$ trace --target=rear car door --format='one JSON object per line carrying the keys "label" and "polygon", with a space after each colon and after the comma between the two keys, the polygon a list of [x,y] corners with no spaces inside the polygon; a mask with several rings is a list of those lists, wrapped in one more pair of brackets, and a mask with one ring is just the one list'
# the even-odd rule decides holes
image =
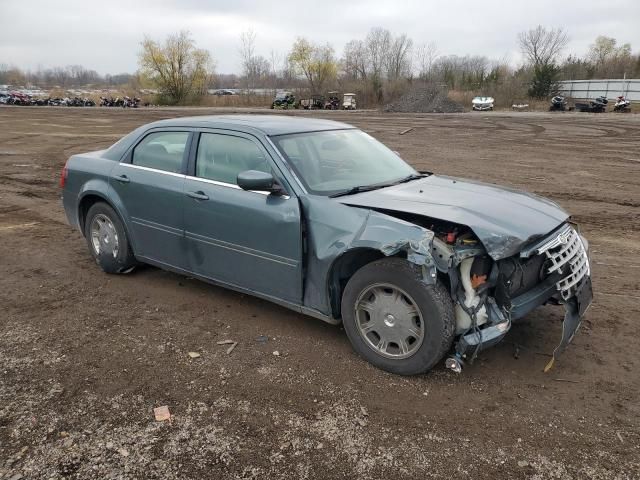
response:
{"label": "rear car door", "polygon": [[120,198],[126,212],[136,256],[174,267],[183,268],[185,264],[183,228],[183,190],[185,178],[185,171],[191,139],[191,132],[178,129],[167,131],[152,131],[144,136],[116,167],[112,170],[110,184]]}
{"label": "rear car door", "polygon": [[200,133],[197,139],[197,148],[192,155],[185,183],[184,216],[188,269],[206,277],[290,302],[300,303],[302,295],[302,248],[300,211],[297,198],[286,195],[277,196],[264,192],[246,191],[237,186],[237,173],[248,170],[258,170],[271,173],[284,185],[284,181],[266,149],[254,136],[238,132],[212,130]]}

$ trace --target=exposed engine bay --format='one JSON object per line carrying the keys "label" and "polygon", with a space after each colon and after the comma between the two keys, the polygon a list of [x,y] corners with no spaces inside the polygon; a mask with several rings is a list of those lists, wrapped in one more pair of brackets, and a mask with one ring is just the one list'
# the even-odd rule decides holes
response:
{"label": "exposed engine bay", "polygon": [[[565,224],[545,238],[522,250],[520,254],[497,260],[491,258],[481,242],[469,227],[445,221],[394,211],[381,212],[421,226],[435,233],[432,242],[432,257],[438,272],[438,279],[448,285],[454,305],[457,338],[452,355],[446,361],[446,367],[459,373],[465,363],[472,363],[480,351],[496,344],[504,337],[511,327],[511,323],[544,303],[566,304],[567,308],[562,340],[554,352],[554,357],[566,347],[579,325],[579,319],[585,311],[580,307],[579,297],[571,298],[582,288],[591,292],[589,265],[586,242],[571,225]],[[585,298],[585,310],[590,301]],[[553,364],[553,358],[547,368]]]}

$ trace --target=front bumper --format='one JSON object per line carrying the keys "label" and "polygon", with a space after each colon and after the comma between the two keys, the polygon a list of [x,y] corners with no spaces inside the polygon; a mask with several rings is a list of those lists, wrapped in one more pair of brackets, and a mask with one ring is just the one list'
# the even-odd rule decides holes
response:
{"label": "front bumper", "polygon": [[473,110],[480,111],[487,111],[493,109],[493,105],[491,104],[484,104],[482,105],[473,105],[472,108]]}

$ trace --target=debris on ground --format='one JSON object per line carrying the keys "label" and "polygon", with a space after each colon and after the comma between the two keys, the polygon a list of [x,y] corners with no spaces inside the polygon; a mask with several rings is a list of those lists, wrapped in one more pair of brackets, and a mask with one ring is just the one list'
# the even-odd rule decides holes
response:
{"label": "debris on ground", "polygon": [[429,113],[459,113],[464,112],[464,107],[456,102],[448,98],[446,90],[434,85],[426,85],[428,86],[415,87],[397,100],[384,106],[383,111],[388,112],[406,112]]}
{"label": "debris on ground", "polygon": [[191,351],[192,352],[188,352],[188,356],[193,359],[201,357],[201,354],[197,352]]}
{"label": "debris on ground", "polygon": [[238,342],[231,340],[227,339],[227,340],[218,341],[217,344],[220,345],[230,345],[230,346],[226,351],[227,355],[229,355],[234,349],[237,346]]}
{"label": "debris on ground", "polygon": [[280,356],[280,352],[276,350],[275,352],[274,350],[272,354],[275,356]]}
{"label": "debris on ground", "polygon": [[411,127],[406,129],[405,129],[400,132],[399,131],[399,135],[405,135],[405,134],[410,132],[415,129],[413,128],[415,127]]}
{"label": "debris on ground", "polygon": [[168,406],[164,405],[166,406],[162,406],[154,408],[154,410],[155,420],[160,422],[165,421],[171,421],[171,415]]}

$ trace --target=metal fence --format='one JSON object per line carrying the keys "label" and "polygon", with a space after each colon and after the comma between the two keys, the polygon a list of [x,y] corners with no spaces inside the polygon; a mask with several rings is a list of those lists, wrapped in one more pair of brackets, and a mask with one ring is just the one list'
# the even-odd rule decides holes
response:
{"label": "metal fence", "polygon": [[629,100],[633,102],[640,102],[640,79],[599,79],[597,80],[572,80],[559,82],[560,86],[560,93],[576,99],[592,99],[603,95],[609,99],[614,99],[622,94]]}

